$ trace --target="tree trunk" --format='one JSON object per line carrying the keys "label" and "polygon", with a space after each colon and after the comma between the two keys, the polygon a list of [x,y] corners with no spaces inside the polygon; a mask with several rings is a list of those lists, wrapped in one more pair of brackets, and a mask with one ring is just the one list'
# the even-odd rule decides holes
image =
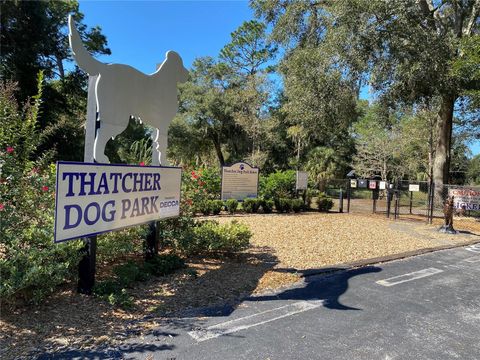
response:
{"label": "tree trunk", "polygon": [[214,145],[215,149],[220,165],[220,166],[224,166],[225,164],[225,162],[224,157],[222,152],[220,143],[217,137],[213,136],[211,136],[212,141]]}
{"label": "tree trunk", "polygon": [[441,105],[437,118],[438,118],[437,125],[437,140],[434,163],[433,166],[433,179],[435,187],[435,198],[438,202],[443,200],[443,185],[449,181],[450,154],[452,133],[453,117],[454,105],[456,97],[453,94],[443,95]]}
{"label": "tree trunk", "polygon": [[65,73],[62,59],[57,53],[56,58],[57,64],[59,71],[60,78],[63,80],[65,77]]}

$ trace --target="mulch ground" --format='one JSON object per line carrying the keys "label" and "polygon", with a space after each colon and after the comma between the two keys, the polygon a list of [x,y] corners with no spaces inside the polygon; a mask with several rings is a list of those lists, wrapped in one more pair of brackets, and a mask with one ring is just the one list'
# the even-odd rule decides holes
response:
{"label": "mulch ground", "polygon": [[128,291],[135,297],[135,307],[128,311],[113,307],[101,300],[75,293],[71,284],[60,290],[41,306],[12,309],[2,308],[0,327],[0,359],[29,358],[33,352],[50,353],[71,347],[84,349],[119,344],[127,338],[150,332],[172,318],[179,324],[189,317],[185,315],[191,309],[229,304],[236,307],[242,297],[283,287],[299,281],[304,270],[314,269],[421,249],[450,244],[459,244],[480,238],[480,222],[472,219],[455,219],[455,228],[464,232],[457,235],[440,234],[436,230],[442,222],[437,218],[432,226],[422,221],[394,221],[372,215],[303,213],[297,214],[244,215],[209,217],[223,223],[234,220],[247,224],[253,232],[251,249],[231,259],[200,258],[188,260],[188,268],[166,277],[153,279],[145,283],[140,283]]}

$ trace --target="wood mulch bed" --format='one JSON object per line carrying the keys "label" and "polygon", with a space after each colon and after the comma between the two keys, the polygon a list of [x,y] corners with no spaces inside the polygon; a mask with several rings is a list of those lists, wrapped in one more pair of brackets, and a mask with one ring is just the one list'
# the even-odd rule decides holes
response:
{"label": "wood mulch bed", "polygon": [[288,286],[300,280],[303,271],[366,259],[448,244],[459,244],[480,237],[480,222],[472,219],[455,219],[455,228],[468,232],[453,236],[436,233],[441,220],[435,220],[434,225],[427,225],[423,222],[395,222],[380,216],[347,214],[302,213],[298,214],[263,214],[208,217],[222,223],[234,220],[247,224],[252,231],[251,249],[230,259],[206,258],[188,259],[188,268],[166,277],[153,279],[137,285],[128,291],[136,298],[133,310],[122,310],[96,298],[75,294],[74,283],[66,286],[40,306],[24,307],[16,310],[2,308],[0,327],[0,359],[28,358],[32,352],[50,353],[71,347],[84,349],[119,344],[127,338],[150,332],[174,317],[177,327],[188,320],[187,311],[193,308],[219,306],[226,303],[236,307],[242,297]]}

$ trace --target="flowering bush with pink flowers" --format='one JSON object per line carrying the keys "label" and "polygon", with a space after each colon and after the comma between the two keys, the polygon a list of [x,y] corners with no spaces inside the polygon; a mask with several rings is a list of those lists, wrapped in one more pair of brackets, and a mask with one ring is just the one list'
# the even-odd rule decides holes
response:
{"label": "flowering bush with pink flowers", "polygon": [[[81,256],[80,249],[83,245],[81,241],[71,241],[59,244],[53,244],[55,192],[55,165],[51,163],[53,153],[36,154],[42,137],[37,128],[37,118],[41,104],[41,88],[36,96],[23,107],[19,107],[14,97],[15,85],[9,82],[0,85],[0,250],[0,301],[4,303],[13,303],[19,300],[23,302],[40,302],[44,297],[66,281],[76,277],[78,262]],[[134,227],[128,229],[99,236],[97,255],[99,261],[111,261],[127,254],[141,253],[145,234],[145,227]]]}
{"label": "flowering bush with pink flowers", "polygon": [[59,284],[72,276],[78,260],[78,244],[73,243],[57,245],[53,244],[53,228],[55,195],[53,190],[55,186],[55,166],[50,164],[51,154],[47,153],[39,157],[34,154],[41,140],[36,121],[41,105],[41,87],[38,94],[21,109],[14,98],[15,85],[7,83],[0,86],[0,232],[1,236],[0,251],[0,300],[10,302],[20,299],[27,301],[39,301]]}
{"label": "flowering bush with pink flowers", "polygon": [[207,203],[211,200],[215,200],[220,199],[221,183],[220,170],[217,168],[211,168],[203,167],[205,168],[193,169],[185,168],[182,172],[182,198],[185,204],[185,208],[190,208],[191,213],[199,212],[203,212],[202,210]]}

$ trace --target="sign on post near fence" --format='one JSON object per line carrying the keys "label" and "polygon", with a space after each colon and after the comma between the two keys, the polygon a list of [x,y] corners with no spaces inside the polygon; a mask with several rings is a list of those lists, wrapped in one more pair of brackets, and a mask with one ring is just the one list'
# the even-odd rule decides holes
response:
{"label": "sign on post near fence", "polygon": [[409,191],[412,192],[419,192],[420,190],[420,185],[418,184],[409,184]]}
{"label": "sign on post near fence", "polygon": [[180,209],[180,196],[181,168],[169,167],[93,164],[85,163],[57,162],[55,222],[55,229],[54,242],[60,242],[106,232],[152,221],[178,216]]}
{"label": "sign on post near fence", "polygon": [[297,171],[296,174],[296,190],[306,190],[308,186],[308,172],[302,171]]}

